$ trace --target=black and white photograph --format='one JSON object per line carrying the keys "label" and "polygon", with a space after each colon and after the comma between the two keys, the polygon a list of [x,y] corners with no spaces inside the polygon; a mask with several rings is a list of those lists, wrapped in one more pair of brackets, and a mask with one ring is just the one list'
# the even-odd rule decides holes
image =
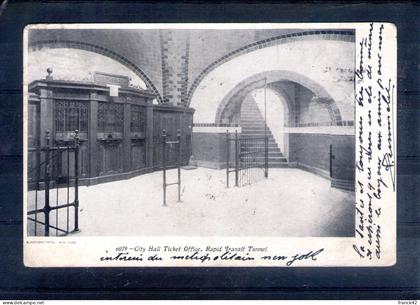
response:
{"label": "black and white photograph", "polygon": [[[213,242],[219,238],[297,238],[324,238],[347,239],[381,234],[376,228],[365,229],[373,217],[362,212],[364,207],[373,214],[371,202],[357,206],[356,191],[366,183],[356,179],[356,172],[377,171],[366,167],[366,157],[371,161],[371,136],[361,131],[361,121],[356,118],[356,106],[377,98],[369,86],[359,90],[356,84],[374,73],[362,65],[372,39],[357,43],[355,26],[256,26],[166,26],[162,24],[135,27],[121,25],[105,26],[85,25],[75,26],[43,25],[27,27],[25,67],[26,111],[26,237],[77,241],[87,237],[184,238],[212,240],[200,246],[163,246],[155,251],[187,251],[202,256],[215,252],[244,258],[267,252],[267,246],[255,246],[251,243],[239,247]],[[105,256],[105,260],[121,261],[123,250],[131,248],[122,245],[115,256]],[[320,247],[302,253],[312,260],[325,249]],[[381,182],[368,184],[375,196],[380,198]],[[365,248],[354,244],[351,251],[356,255],[366,257]]]}
{"label": "black and white photograph", "polygon": [[419,297],[419,147],[419,5],[414,1],[242,1],[0,0],[0,199],[0,299],[3,305],[37,305],[76,302],[141,303],[145,301],[208,302],[315,302],[352,300],[370,304],[379,300],[392,300],[399,305],[415,305]]}

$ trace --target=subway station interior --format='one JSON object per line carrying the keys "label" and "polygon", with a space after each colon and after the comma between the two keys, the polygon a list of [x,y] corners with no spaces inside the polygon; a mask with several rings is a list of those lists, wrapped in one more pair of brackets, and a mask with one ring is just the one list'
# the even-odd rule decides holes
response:
{"label": "subway station interior", "polygon": [[[28,211],[32,210],[28,224],[28,235],[46,235],[62,236],[71,232],[77,217],[77,233],[81,236],[136,235],[239,236],[248,235],[294,237],[331,237],[354,236],[354,189],[355,163],[354,88],[355,38],[353,30],[310,29],[30,29],[28,37],[28,49],[26,57],[27,103],[27,143]],[[67,149],[77,142],[77,149]]]}

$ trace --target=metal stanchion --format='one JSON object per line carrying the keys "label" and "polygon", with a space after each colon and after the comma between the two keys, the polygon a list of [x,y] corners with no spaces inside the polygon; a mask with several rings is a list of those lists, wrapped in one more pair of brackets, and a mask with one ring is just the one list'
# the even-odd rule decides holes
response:
{"label": "metal stanchion", "polygon": [[[165,128],[164,130],[163,128],[162,136],[163,152],[162,162],[163,174],[163,206],[167,206],[166,199],[166,188],[169,186],[173,185],[177,185],[178,187],[178,202],[181,202],[181,132],[179,128],[177,131],[177,140],[175,141],[167,141],[166,138],[167,137]],[[178,178],[177,182],[171,183],[166,183],[166,147],[167,143],[171,145],[176,144],[178,148],[177,151],[177,178]]]}
{"label": "metal stanchion", "polygon": [[264,175],[265,173],[265,178],[268,178],[268,136],[265,136],[264,141],[265,149],[264,147],[265,151],[265,156],[264,160],[265,164],[265,170]]}
{"label": "metal stanchion", "polygon": [[329,163],[330,171],[330,177],[332,180],[333,176],[333,161],[335,158],[335,156],[333,154],[333,148],[331,143],[330,146],[330,150],[329,154],[330,160],[329,159],[330,163],[329,161],[330,165]]}
{"label": "metal stanchion", "polygon": [[230,158],[230,143],[229,132],[230,131],[226,130],[226,174],[227,188],[229,188],[229,174],[230,162],[229,164]]}
{"label": "metal stanchion", "polygon": [[177,136],[178,156],[177,166],[178,180],[178,202],[181,202],[181,132],[179,128],[177,132]]}
{"label": "metal stanchion", "polygon": [[50,151],[50,137],[48,129],[46,132],[45,139],[46,143],[45,154],[45,177],[44,181],[45,187],[45,195],[44,216],[44,223],[45,221],[44,234],[45,236],[49,236],[50,220],[50,209],[51,211],[50,204]]}
{"label": "metal stanchion", "polygon": [[163,129],[162,134],[162,150],[163,150],[162,154],[162,158],[163,176],[163,206],[167,206],[166,201],[166,131],[167,130]]}
{"label": "metal stanchion", "polygon": [[239,184],[239,142],[237,130],[235,130],[235,186],[238,186]]}
{"label": "metal stanchion", "polygon": [[74,200],[75,208],[75,223],[74,232],[78,232],[79,230],[79,198],[78,194],[79,176],[79,131],[75,129],[75,134],[74,138],[75,144],[75,202]]}

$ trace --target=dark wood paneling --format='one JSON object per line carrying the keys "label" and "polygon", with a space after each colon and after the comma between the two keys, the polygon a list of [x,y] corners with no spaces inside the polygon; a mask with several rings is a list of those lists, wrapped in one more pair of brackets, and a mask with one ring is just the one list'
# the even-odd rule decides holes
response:
{"label": "dark wood paneling", "polygon": [[[73,82],[37,81],[31,84],[32,98],[29,107],[29,134],[28,138],[31,151],[28,155],[30,178],[37,180],[38,171],[42,173],[42,166],[36,164],[42,163],[42,154],[38,155],[34,148],[40,144],[45,147],[45,131],[50,130],[50,146],[67,145],[74,140],[75,129],[79,130],[80,145],[79,156],[79,177],[84,178],[92,178],[93,182],[95,177],[122,177],[120,173],[141,172],[147,172],[152,167],[159,168],[162,163],[162,132],[165,128],[167,135],[167,141],[177,141],[177,129],[181,130],[181,160],[183,164],[187,163],[191,154],[192,130],[192,116],[193,112],[189,109],[167,105],[152,105],[150,100],[154,97],[145,91],[130,89],[121,89],[118,97],[109,96],[109,88],[96,84],[88,84]],[[57,156],[54,165],[55,176],[73,176],[75,174],[66,172],[68,163],[71,169],[74,163],[74,156]],[[172,166],[178,163],[178,148],[176,144],[168,144],[166,148],[167,165]]]}
{"label": "dark wood paneling", "polygon": [[131,143],[131,170],[134,170],[143,168],[147,165],[146,164],[145,143],[144,140],[132,140]]}
{"label": "dark wood paneling", "polygon": [[98,172],[100,176],[123,172],[123,160],[121,157],[123,154],[123,148],[122,141],[118,140],[114,140],[112,141],[98,141],[98,156],[97,160]]}
{"label": "dark wood paneling", "polygon": [[[163,131],[165,128],[167,137],[166,136],[167,141],[173,141],[177,140],[177,130],[181,130],[181,163],[186,164],[191,156],[192,128],[192,114],[188,113],[167,111],[154,111],[153,118],[153,131],[154,129],[153,140],[154,161],[153,163],[154,167],[158,167],[162,166],[163,151],[162,136]],[[172,166],[176,164],[178,159],[178,154],[176,145],[166,145],[166,161],[168,166]]]}

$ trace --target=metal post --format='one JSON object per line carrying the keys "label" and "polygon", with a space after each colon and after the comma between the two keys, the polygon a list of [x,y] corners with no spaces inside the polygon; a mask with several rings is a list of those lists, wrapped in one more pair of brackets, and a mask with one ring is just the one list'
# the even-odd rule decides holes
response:
{"label": "metal post", "polygon": [[[69,194],[70,190],[70,148],[68,145],[67,150],[67,195],[66,197],[67,201],[67,205],[69,205],[70,202],[69,198],[70,198]],[[69,233],[69,206],[66,206],[66,232]]]}
{"label": "metal post", "polygon": [[79,131],[75,129],[74,143],[75,141],[75,154],[74,152],[75,158],[75,202],[74,200],[75,206],[75,217],[74,232],[78,232],[79,230],[79,198],[78,194],[79,178]]}
{"label": "metal post", "polygon": [[46,130],[45,139],[46,143],[45,158],[45,177],[44,181],[45,187],[45,202],[44,209],[45,221],[44,234],[45,236],[49,236],[49,226],[50,228],[49,214],[51,209],[50,206],[49,190],[50,186],[50,137],[49,132],[50,131]]}
{"label": "metal post", "polygon": [[267,82],[267,78],[265,78],[264,89],[264,125],[265,123],[264,132],[265,150],[265,178],[269,177],[268,176],[268,145],[267,126],[267,109],[266,102],[267,104],[266,98]]}
{"label": "metal post", "polygon": [[239,168],[239,143],[237,130],[235,130],[235,186],[238,186],[239,172],[238,174]]}
{"label": "metal post", "polygon": [[[36,175],[35,204],[35,210],[38,210],[38,191],[40,190],[41,170],[41,154],[40,139],[37,140],[36,157]],[[33,235],[37,236],[37,235],[38,213],[35,213],[35,225],[34,223],[35,229],[35,234]]]}
{"label": "metal post", "polygon": [[229,132],[230,131],[226,130],[226,174],[227,188],[229,188],[229,171],[230,163],[229,165],[230,155],[230,147]]}
{"label": "metal post", "polygon": [[163,129],[162,134],[162,148],[163,146],[162,159],[163,177],[163,206],[166,206],[166,131],[167,130]]}
{"label": "metal post", "polygon": [[265,148],[265,178],[268,178],[268,136],[266,136],[264,140],[265,144],[264,142]]}
{"label": "metal post", "polygon": [[330,178],[333,178],[333,168],[332,170],[333,164],[333,159],[335,159],[335,155],[334,157],[333,152],[332,144],[330,144],[330,154],[329,152],[330,158]]}
{"label": "metal post", "polygon": [[178,176],[178,202],[181,202],[181,132],[179,128],[177,132],[178,150],[178,164],[177,168]]}
{"label": "metal post", "polygon": [[[243,179],[241,180],[245,180],[245,183],[241,183],[241,186],[249,183],[249,160],[248,158],[249,154],[246,154],[245,156],[241,158],[241,164],[243,161],[244,165],[243,167],[242,165],[242,169],[245,168],[245,170],[241,170],[245,172],[241,175]],[[248,150],[248,139],[243,139],[240,144],[246,153]],[[245,173],[245,178],[244,176]]]}
{"label": "metal post", "polygon": [[264,129],[264,136],[267,137],[267,113],[266,109],[267,111],[266,102],[266,94],[267,80],[268,79],[264,78],[264,109],[264,122],[265,126]]}

